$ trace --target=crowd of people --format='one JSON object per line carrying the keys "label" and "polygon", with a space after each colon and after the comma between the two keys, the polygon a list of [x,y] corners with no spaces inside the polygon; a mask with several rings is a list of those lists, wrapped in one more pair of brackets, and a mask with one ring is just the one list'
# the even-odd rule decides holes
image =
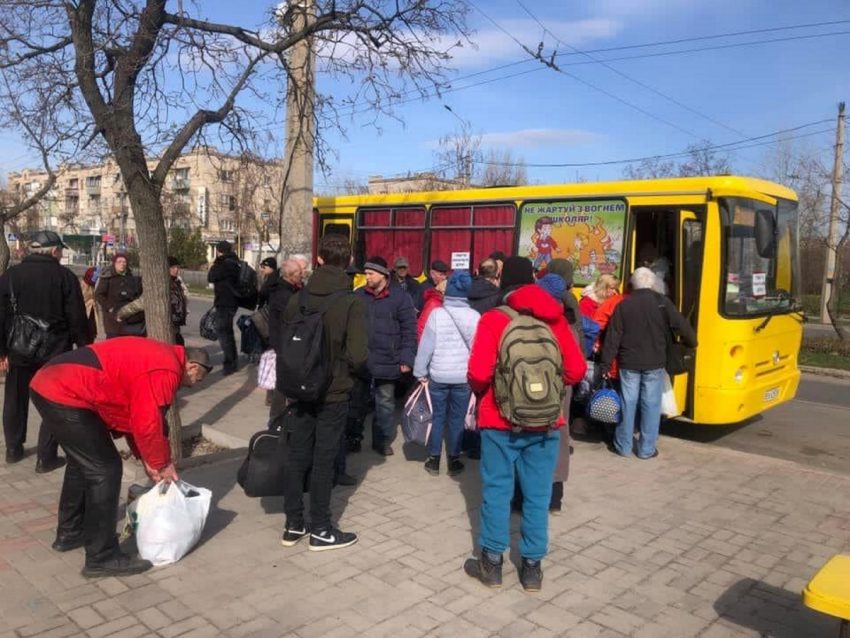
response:
{"label": "crowd of people", "polygon": [[[426,385],[431,403],[431,431],[423,470],[439,476],[444,455],[446,473],[457,476],[466,469],[460,457],[479,458],[482,495],[478,556],[464,564],[465,571],[491,588],[501,585],[503,552],[509,547],[510,510],[522,511],[520,582],[527,591],[539,591],[548,543],[548,516],[561,510],[571,451],[568,425],[581,422],[582,405],[571,398],[571,389],[596,371],[591,383],[617,383],[622,400],[622,419],[613,432],[612,450],[621,456],[656,457],[661,397],[670,338],[696,346],[694,331],[663,293],[658,274],[646,266],[635,269],[622,295],[617,278],[604,274],[578,298],[572,290],[573,263],[553,258],[537,271],[528,258],[495,253],[478,263],[475,275],[435,259],[423,283],[411,276],[408,259],[396,257],[391,268],[381,255],[370,256],[355,269],[348,239],[331,234],[320,239],[314,271],[302,256],[262,261],[258,302],[269,326],[264,340],[284,363],[298,342],[319,330],[323,376],[317,386],[292,386],[302,369],[278,365],[277,389],[269,393],[269,425],[283,429],[288,437],[282,545],[289,547],[306,538],[312,552],[352,546],[358,536],[334,526],[330,509],[332,486],[358,483],[346,470],[346,455],[362,451],[367,413],[373,405],[370,442],[374,453],[390,457],[396,439],[398,398],[418,384]],[[108,270],[89,269],[80,282],[58,262],[63,244],[56,234],[43,231],[30,241],[30,255],[0,278],[0,320],[5,336],[15,329],[20,314],[40,316],[61,336],[39,360],[19,361],[0,339],[0,367],[8,369],[4,415],[7,464],[22,459],[29,393],[44,420],[38,447],[37,472],[63,466],[56,447],[61,444],[68,458],[55,550],[86,546],[86,575],[137,573],[150,565],[121,553],[113,539],[121,465],[109,434],[126,434],[153,480],[177,478],[164,434],[164,413],[180,385],[193,385],[210,371],[209,355],[201,349],[183,347],[180,327],[186,323],[186,293],[173,260],[171,310],[177,346],[145,341],[143,292],[124,255],[115,255]],[[228,242],[220,242],[207,278],[213,286],[217,333],[223,353],[223,375],[233,374],[239,366],[233,324],[240,303],[235,293],[241,263]],[[31,277],[50,282],[51,298],[20,295]],[[309,518],[302,501],[305,483],[310,483]],[[353,291],[353,276],[362,273],[366,284]],[[99,323],[108,340],[93,345]],[[464,428],[472,413],[477,428]]]}

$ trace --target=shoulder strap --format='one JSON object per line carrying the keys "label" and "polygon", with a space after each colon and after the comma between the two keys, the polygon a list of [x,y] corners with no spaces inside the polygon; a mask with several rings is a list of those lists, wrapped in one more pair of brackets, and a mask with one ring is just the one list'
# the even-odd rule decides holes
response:
{"label": "shoulder strap", "polygon": [[507,315],[511,320],[515,319],[520,316],[520,313],[512,308],[506,305],[500,305],[496,309]]}
{"label": "shoulder strap", "polygon": [[467,340],[457,322],[451,312],[450,313],[446,307],[441,308],[447,313],[455,327],[465,344],[468,352],[471,352],[471,345]]}

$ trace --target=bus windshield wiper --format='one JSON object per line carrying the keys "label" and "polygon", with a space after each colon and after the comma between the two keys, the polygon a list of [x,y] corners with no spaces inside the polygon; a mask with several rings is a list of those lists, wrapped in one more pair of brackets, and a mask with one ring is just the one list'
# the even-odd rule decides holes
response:
{"label": "bus windshield wiper", "polygon": [[775,315],[772,313],[765,317],[765,318],[758,326],[754,328],[754,332],[757,333],[761,332],[768,324]]}

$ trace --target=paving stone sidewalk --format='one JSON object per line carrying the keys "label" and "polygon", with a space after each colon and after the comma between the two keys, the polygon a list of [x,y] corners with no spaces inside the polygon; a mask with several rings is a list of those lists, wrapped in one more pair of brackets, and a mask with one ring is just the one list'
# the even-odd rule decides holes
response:
{"label": "paving stone sidewalk", "polygon": [[[361,542],[345,550],[312,554],[304,543],[288,550],[278,545],[283,519],[280,499],[248,499],[234,481],[239,457],[184,470],[185,480],[214,490],[214,502],[201,544],[180,563],[133,577],[87,580],[80,576],[83,550],[62,554],[51,551],[61,472],[40,476],[33,473],[34,457],[0,470],[0,638],[32,636],[291,636],[299,638],[369,636],[461,636],[680,637],[769,636],[788,638],[837,635],[837,622],[802,607],[799,592],[811,575],[834,553],[850,550],[850,477],[810,470],[789,462],[665,438],[656,461],[622,460],[598,444],[576,442],[563,515],[551,517],[551,552],[544,563],[544,588],[539,594],[524,594],[517,580],[515,549],[506,565],[504,588],[490,591],[462,573],[462,562],[472,553],[480,496],[475,460],[460,477],[430,477],[421,469],[422,451],[396,445],[397,454],[385,460],[369,451],[350,456],[350,471],[363,479],[357,488],[336,488],[332,505],[343,529],[359,532]],[[219,380],[185,399],[184,423],[201,420],[240,439],[263,424],[263,393],[252,389],[250,371]],[[127,465],[126,479],[132,479],[137,466]]]}

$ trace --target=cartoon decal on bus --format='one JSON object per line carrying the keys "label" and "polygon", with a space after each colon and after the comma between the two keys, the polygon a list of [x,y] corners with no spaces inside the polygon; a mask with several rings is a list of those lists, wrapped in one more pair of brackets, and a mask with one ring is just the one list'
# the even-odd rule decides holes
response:
{"label": "cartoon decal on bus", "polygon": [[589,200],[584,201],[540,202],[527,203],[522,206],[521,219],[519,254],[527,255],[533,262],[535,269],[546,267],[554,257],[566,258],[574,264],[574,283],[580,286],[593,282],[601,273],[619,274],[625,234],[626,203],[622,200]]}

